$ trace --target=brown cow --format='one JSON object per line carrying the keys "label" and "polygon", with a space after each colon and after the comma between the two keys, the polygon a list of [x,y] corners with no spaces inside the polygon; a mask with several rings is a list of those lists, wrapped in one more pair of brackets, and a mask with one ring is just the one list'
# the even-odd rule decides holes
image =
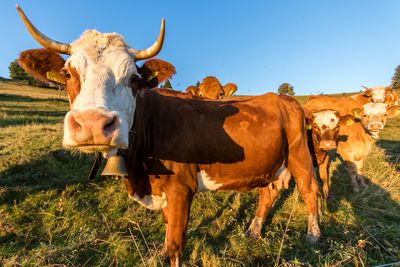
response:
{"label": "brown cow", "polygon": [[389,106],[398,104],[398,98],[397,94],[390,86],[386,87],[379,86],[377,87],[369,88],[365,87],[366,91],[354,95],[348,96],[329,96],[323,95],[313,96],[309,96],[306,103],[307,105],[320,108],[321,109],[329,109],[338,111],[341,115],[346,116],[344,115],[352,114],[352,110],[356,108],[362,108],[362,104],[363,105],[370,102],[375,102],[379,103],[386,102]]}
{"label": "brown cow", "polygon": [[341,121],[347,121],[349,116],[341,116],[336,110],[320,110],[317,108],[306,105],[303,108],[307,120],[307,124],[311,128],[307,130],[308,134],[308,142],[311,154],[313,155],[314,167],[318,168],[320,178],[322,182],[322,189],[325,200],[328,198],[329,190],[329,175],[328,166],[330,159],[328,152],[336,150],[339,136],[339,126]]}
{"label": "brown cow", "polygon": [[387,104],[381,103],[367,103],[362,106],[362,109],[354,109],[353,112],[355,118],[359,120],[353,123],[341,123],[339,132],[340,138],[337,151],[341,156],[347,166],[349,174],[351,178],[353,190],[358,193],[360,185],[365,185],[365,180],[362,174],[362,170],[364,161],[368,155],[374,142],[379,136],[379,131],[383,129],[386,123],[387,119],[395,116],[400,113],[400,106],[395,106],[387,107]]}
{"label": "brown cow", "polygon": [[[52,40],[40,33],[17,7],[21,17],[32,36],[48,50],[41,50],[41,54],[54,56],[54,51],[71,55],[62,66],[53,62],[44,65],[26,64],[28,73],[38,73],[44,80],[49,73],[58,73],[65,80],[66,90],[70,99],[70,111],[65,115],[63,146],[69,149],[78,149],[84,152],[101,152],[107,157],[114,154],[118,149],[126,149],[126,165],[129,174],[124,180],[129,196],[147,208],[161,210],[166,224],[166,245],[172,266],[180,266],[191,203],[195,193],[208,190],[235,190],[242,191],[275,183],[278,170],[284,171],[286,167],[293,175],[306,204],[308,213],[308,239],[315,242],[320,236],[317,211],[317,185],[314,179],[311,158],[307,145],[303,111],[296,101],[283,98],[271,93],[255,97],[239,97],[235,100],[211,101],[172,95],[156,90],[146,90],[148,77],[136,66],[135,61],[155,56],[161,50],[164,34],[164,22],[158,39],[152,47],[140,51],[129,48],[120,35],[87,31],[76,41],[70,44],[63,44]],[[35,53],[26,52],[20,61],[35,63]],[[207,133],[198,139],[197,133]]]}
{"label": "brown cow", "polygon": [[211,99],[220,99],[224,97],[233,95],[236,91],[237,89],[237,85],[233,83],[228,83],[224,86],[222,86],[216,77],[212,76],[207,76],[209,77],[204,78],[198,87],[192,85],[188,87],[187,86],[186,92],[190,94],[208,98]]}

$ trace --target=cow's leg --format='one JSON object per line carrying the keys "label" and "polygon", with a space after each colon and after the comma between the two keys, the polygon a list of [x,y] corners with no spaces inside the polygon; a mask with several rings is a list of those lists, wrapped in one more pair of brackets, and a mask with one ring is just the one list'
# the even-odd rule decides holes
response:
{"label": "cow's leg", "polygon": [[257,209],[256,214],[251,223],[251,224],[246,232],[247,236],[249,236],[253,238],[258,238],[261,236],[261,232],[262,226],[266,219],[267,215],[269,211],[273,205],[279,194],[279,192],[277,188],[270,189],[269,187],[262,187],[264,188],[259,188],[259,201]]}
{"label": "cow's leg", "polygon": [[318,186],[314,176],[311,156],[308,149],[305,137],[300,134],[293,142],[289,141],[288,166],[289,169],[295,179],[298,188],[305,202],[309,216],[308,217],[308,226],[307,239],[313,243],[317,242],[320,236],[320,231],[318,223]]}
{"label": "cow's leg", "polygon": [[166,246],[170,260],[170,266],[182,266],[182,258],[184,247],[184,240],[186,232],[189,217],[190,207],[193,196],[193,194],[190,189],[182,185],[173,185],[175,186],[170,186],[166,193],[167,197],[167,206],[168,208],[166,214],[167,223],[166,234]]}
{"label": "cow's leg", "polygon": [[357,169],[357,180],[359,184],[360,185],[364,187],[366,187],[365,179],[363,173],[363,159],[356,161],[353,163],[356,165]]}
{"label": "cow's leg", "polygon": [[319,175],[322,182],[322,189],[324,198],[326,199],[328,198],[329,190],[329,176],[328,169],[329,157],[327,154],[323,162],[318,166],[319,170]]}
{"label": "cow's leg", "polygon": [[159,257],[163,260],[167,259],[168,255],[167,246],[167,236],[168,220],[167,215],[168,217],[168,207],[166,207],[162,209],[162,213],[163,223],[164,221],[166,231],[165,232],[165,238],[164,243],[160,251],[159,252]]}
{"label": "cow's leg", "polygon": [[358,170],[357,166],[354,161],[345,161],[345,163],[347,167],[348,172],[351,178],[352,187],[354,192],[359,192],[359,185],[357,180],[357,176]]}

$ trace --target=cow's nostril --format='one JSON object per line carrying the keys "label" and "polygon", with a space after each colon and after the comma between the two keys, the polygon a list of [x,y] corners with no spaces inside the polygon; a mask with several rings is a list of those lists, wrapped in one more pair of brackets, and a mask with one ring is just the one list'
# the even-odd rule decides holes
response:
{"label": "cow's nostril", "polygon": [[111,120],[104,125],[104,131],[106,135],[110,134],[111,133],[116,129],[117,123],[117,116],[114,116]]}
{"label": "cow's nostril", "polygon": [[82,127],[81,125],[76,119],[73,115],[71,115],[69,121],[69,125],[72,130],[76,132],[80,131],[81,127]]}

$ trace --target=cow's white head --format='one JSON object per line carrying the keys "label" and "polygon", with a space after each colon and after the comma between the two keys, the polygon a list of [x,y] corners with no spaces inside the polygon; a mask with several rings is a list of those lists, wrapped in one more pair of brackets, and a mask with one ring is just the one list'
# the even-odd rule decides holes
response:
{"label": "cow's white head", "polygon": [[382,86],[370,87],[362,86],[365,90],[364,95],[372,97],[371,98],[373,103],[382,103],[386,102],[387,94],[391,94],[389,93],[392,92],[392,89],[389,85],[388,87]]}
{"label": "cow's white head", "polygon": [[347,116],[341,116],[338,111],[332,110],[322,110],[318,108],[305,105],[303,108],[307,122],[311,129],[312,133],[312,137],[315,145],[317,144],[320,150],[329,151],[337,148],[337,144],[339,135],[339,122],[343,120],[347,119]]}
{"label": "cow's white head", "polygon": [[354,117],[359,119],[366,130],[375,138],[379,138],[379,133],[384,127],[386,123],[388,118],[391,118],[399,114],[400,114],[400,106],[394,106],[388,107],[388,105],[384,103],[368,103],[363,105],[362,109],[356,108],[352,110]]}
{"label": "cow's white head", "polygon": [[[114,33],[101,33],[94,30],[86,30],[79,39],[70,44],[59,43],[45,36],[36,29],[17,5],[17,9],[25,25],[30,33],[45,49],[28,50],[21,53],[19,60],[20,65],[30,74],[43,81],[54,81],[64,84],[70,101],[70,111],[66,114],[64,122],[64,129],[63,146],[67,148],[78,148],[84,152],[91,152],[100,151],[107,156],[116,152],[117,148],[128,148],[128,133],[132,126],[136,102],[136,94],[139,84],[139,80],[144,77],[134,62],[155,56],[161,50],[165,31],[164,20],[162,20],[160,33],[155,43],[147,49],[138,51],[128,46],[121,35]],[[71,55],[65,62],[58,53]],[[146,81],[153,78],[146,77]]]}

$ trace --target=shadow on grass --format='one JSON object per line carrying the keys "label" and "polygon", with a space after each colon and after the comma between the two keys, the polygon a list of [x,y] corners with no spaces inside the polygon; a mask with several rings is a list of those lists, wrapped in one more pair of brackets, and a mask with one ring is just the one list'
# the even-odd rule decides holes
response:
{"label": "shadow on grass", "polygon": [[400,161],[400,142],[398,141],[383,139],[381,139],[376,142],[376,145],[384,150],[387,160],[392,164],[397,164],[396,167],[396,171],[400,171]]}
{"label": "shadow on grass", "polygon": [[12,205],[20,203],[29,195],[41,191],[53,189],[62,191],[67,185],[89,181],[87,177],[90,170],[93,155],[73,155],[68,151],[60,149],[48,154],[42,157],[23,164],[15,165],[8,169],[0,173],[0,205]]}
{"label": "shadow on grass", "polygon": [[[347,167],[342,161],[334,171],[331,178],[332,180],[330,191],[330,198],[327,204],[328,211],[336,214],[339,210],[350,216],[354,215],[356,221],[354,225],[347,228],[346,231],[369,240],[371,245],[368,249],[368,259],[371,260],[368,264],[375,264],[398,260],[400,244],[400,204],[392,198],[391,193],[378,184],[373,182],[367,177],[364,176],[367,186],[357,193],[352,192],[351,179],[347,172]],[[351,210],[347,208],[343,204],[343,200],[351,205]],[[347,238],[345,233],[343,239],[348,239],[349,233],[347,233]],[[337,227],[334,224],[334,228],[327,230],[331,232]],[[390,157],[391,153],[388,149],[387,153]],[[352,240],[352,242],[356,245],[356,240]]]}
{"label": "shadow on grass", "polygon": [[27,96],[12,95],[6,94],[0,94],[0,102],[32,103],[35,103],[34,107],[40,110],[28,109],[32,107],[25,105],[21,105],[15,104],[9,105],[5,104],[3,109],[0,112],[0,128],[2,127],[22,125],[36,123],[42,123],[53,124],[58,123],[62,121],[66,111],[51,111],[41,110],[40,102],[47,105],[52,102],[55,105],[65,106],[65,103],[69,103],[66,100],[57,98],[53,99],[49,98],[45,99],[34,98]]}
{"label": "shadow on grass", "polygon": [[[200,223],[197,225],[195,229],[187,233],[186,239],[190,244],[193,240],[204,239],[207,243],[207,247],[212,250],[213,254],[218,255],[226,249],[226,244],[229,243],[232,238],[230,233],[234,232],[238,225],[244,225],[243,234],[245,236],[245,232],[250,225],[256,211],[258,203],[258,194],[253,195],[253,192],[230,192],[221,205],[213,215],[209,216],[204,216]],[[289,189],[281,191],[281,193],[276,202],[268,213],[266,221],[263,225],[262,230],[262,237],[266,236],[269,231],[273,231],[270,224],[277,211],[283,206],[286,201],[294,191],[295,185],[294,179],[290,180]],[[234,210],[234,214],[230,214],[229,218],[233,220],[228,220],[220,230],[214,234],[204,230],[225,214],[222,214],[228,210],[228,212],[233,212],[230,208],[239,198],[240,206]],[[266,260],[270,261],[270,255],[266,255],[266,257],[252,260],[252,264],[263,266],[266,262]],[[190,254],[189,250],[185,249],[184,259],[189,258]],[[251,242],[256,241],[249,237],[245,237]],[[187,248],[193,245],[188,244]]]}
{"label": "shadow on grass", "polygon": [[69,103],[68,100],[62,99],[60,97],[56,96],[53,98],[35,98],[27,96],[16,95],[6,94],[0,94],[0,102],[46,102],[44,103],[52,102]]}

